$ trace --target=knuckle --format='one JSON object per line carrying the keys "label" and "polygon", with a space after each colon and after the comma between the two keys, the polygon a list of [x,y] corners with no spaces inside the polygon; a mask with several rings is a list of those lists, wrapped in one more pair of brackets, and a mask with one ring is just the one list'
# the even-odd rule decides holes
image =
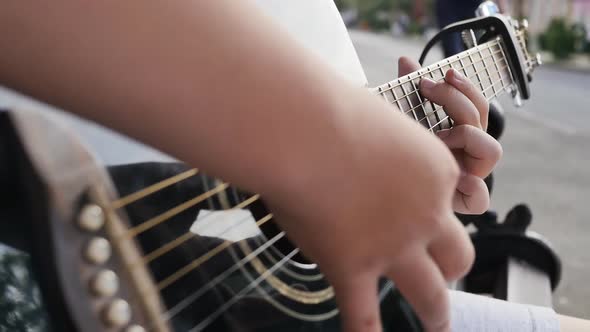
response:
{"label": "knuckle", "polygon": [[446,163],[445,171],[445,176],[448,181],[454,184],[458,182],[461,172],[460,168],[457,162],[452,155],[452,154],[448,153],[450,154],[450,161]]}
{"label": "knuckle", "polygon": [[444,276],[447,281],[451,281],[456,280],[462,277],[468,273],[471,268],[475,258],[475,253],[474,248],[470,241],[466,241],[466,245],[462,246],[461,250],[457,252],[454,259],[449,261],[445,267],[441,267],[443,271]]}

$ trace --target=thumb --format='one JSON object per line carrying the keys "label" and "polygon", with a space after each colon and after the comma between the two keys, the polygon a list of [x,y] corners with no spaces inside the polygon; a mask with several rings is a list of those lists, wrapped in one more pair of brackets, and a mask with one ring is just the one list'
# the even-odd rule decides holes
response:
{"label": "thumb", "polygon": [[343,331],[350,332],[382,332],[379,303],[377,295],[377,278],[368,272],[360,276],[341,278],[332,283],[339,309],[341,314],[343,326]]}
{"label": "thumb", "polygon": [[404,76],[415,71],[419,70],[421,67],[419,63],[407,57],[400,57],[398,61],[398,77]]}

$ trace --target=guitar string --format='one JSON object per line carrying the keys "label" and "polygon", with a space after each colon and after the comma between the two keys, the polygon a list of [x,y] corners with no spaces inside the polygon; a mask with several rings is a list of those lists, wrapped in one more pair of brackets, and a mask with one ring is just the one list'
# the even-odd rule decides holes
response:
{"label": "guitar string", "polygon": [[201,202],[223,191],[229,187],[229,183],[225,182],[205,192],[200,194],[195,197],[176,206],[127,230],[120,238],[130,238],[134,237],[165,221],[166,221],[180,213]]}
{"label": "guitar string", "polygon": [[[172,284],[207,261],[233,244],[233,242],[225,241],[218,245],[214,248],[210,250],[205,254],[195,259],[190,263],[179,269],[174,272],[167,277],[157,283],[156,287],[161,291]],[[260,219],[256,222],[256,226],[260,227],[267,222],[272,219],[273,215],[269,213]]]}
{"label": "guitar string", "polygon": [[[478,55],[485,50],[490,50],[494,47],[498,46],[500,50],[493,53],[503,52],[501,48],[502,40],[495,39],[467,50],[435,63],[424,68],[425,73],[419,75],[412,79],[421,78],[427,74],[437,71],[438,69],[449,65],[452,66],[452,63],[467,59],[474,54]],[[402,85],[410,81],[409,77],[415,73],[411,73],[407,75],[379,86],[375,89],[383,88],[380,92],[382,94]],[[530,61],[528,54],[525,54],[526,58],[525,61],[527,65],[531,62]],[[524,33],[520,32],[515,36],[524,38]],[[518,40],[524,44],[524,39],[520,39]],[[473,63],[481,62],[480,58]],[[399,82],[403,79],[407,79],[405,82]],[[499,60],[506,60],[504,56]],[[390,85],[396,81],[400,83]],[[418,73],[423,70],[419,70],[415,72]],[[386,89],[382,87],[389,85]],[[470,67],[472,64],[468,64]]]}
{"label": "guitar string", "polygon": [[169,310],[162,314],[163,321],[166,322],[172,319],[208,291],[226,279],[232,274],[254,259],[287,234],[284,231],[279,233],[243,258],[231,267],[219,274],[213,279],[203,286],[191,293],[191,294],[172,306]]}
{"label": "guitar string", "polygon": [[262,274],[254,280],[248,284],[248,285],[218,308],[216,311],[210,314],[203,320],[195,326],[186,332],[193,332],[200,331],[204,328],[210,324],[218,317],[227,310],[234,304],[240,300],[245,294],[249,292],[265,280],[278,269],[284,265],[294,256],[300,251],[297,247],[288,254],[274,265],[268,269]]}
{"label": "guitar string", "polygon": [[[133,266],[141,262],[147,264],[163,255],[172,250],[193,237],[198,234],[191,232],[190,230],[173,240],[166,243],[158,248],[153,250],[144,256],[143,255],[142,260],[132,263],[132,267]],[[258,200],[260,196],[257,193],[238,204],[224,211],[240,209],[247,207],[254,202]],[[211,215],[207,215],[198,220],[203,224],[203,228],[201,231],[203,232],[214,226],[211,221]],[[236,225],[236,227],[241,225],[242,220],[248,220],[247,218],[243,218]],[[219,234],[225,234],[225,229],[224,231]],[[210,221],[206,224],[204,222],[206,221]]]}
{"label": "guitar string", "polygon": [[[440,66],[434,70],[429,71],[421,75],[411,79],[409,79],[410,74],[406,76],[399,78],[400,80],[403,78],[409,78],[405,81],[396,86],[389,87],[385,89],[378,90],[378,95],[384,95],[388,92],[390,92],[396,88],[400,87],[404,84],[411,84],[412,82],[422,78],[423,75],[430,79],[438,81],[444,80],[444,76],[440,77],[439,79],[435,79],[434,75],[426,76],[426,74],[431,74],[436,72],[440,72],[446,64],[444,66]],[[492,58],[496,62],[494,55],[503,52],[500,50],[496,50],[498,51],[491,52],[489,56],[483,57],[468,64],[464,66],[462,65],[458,67],[453,67],[452,64],[457,62],[461,63],[463,59],[459,59],[448,64],[449,68],[462,69],[475,66],[481,62],[486,66],[485,60]],[[409,92],[395,97],[400,100],[418,91],[420,89],[414,89]],[[506,61],[504,57],[500,57],[499,61]],[[381,86],[385,86],[391,83],[387,83]]]}
{"label": "guitar string", "polygon": [[[419,75],[412,79],[420,78],[439,69],[439,68],[444,67],[461,60],[467,60],[469,57],[479,53],[479,51],[488,50],[496,46],[500,46],[500,41],[494,40],[480,45],[476,47],[462,52],[458,54],[442,60],[438,62],[428,66],[422,70],[425,73],[419,74],[420,70],[401,77],[397,79],[381,85],[377,87],[377,89],[382,88],[382,92],[386,92],[400,86],[405,83],[409,82],[412,75],[416,73]],[[401,80],[406,80],[402,83]],[[398,83],[392,84],[397,81]]]}
{"label": "guitar string", "polygon": [[159,191],[171,185],[175,184],[193,176],[197,175],[199,171],[198,169],[191,169],[186,171],[165,179],[161,181],[140,190],[133,193],[120,198],[116,200],[111,203],[111,207],[114,209],[118,209],[130,204],[143,198],[151,194]]}

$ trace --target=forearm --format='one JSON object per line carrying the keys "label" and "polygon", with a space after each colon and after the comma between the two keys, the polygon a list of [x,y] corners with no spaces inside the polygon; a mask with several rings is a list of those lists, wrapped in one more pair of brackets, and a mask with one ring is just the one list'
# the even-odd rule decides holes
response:
{"label": "forearm", "polygon": [[[346,131],[356,115],[343,114],[342,110],[370,106],[377,108],[361,111],[380,113],[385,107],[364,93],[340,81],[314,58],[288,38],[247,1],[148,2],[138,1],[64,1],[47,2],[13,1],[6,4],[0,14],[0,77],[1,83],[139,138],[191,163],[255,190],[262,179],[255,175],[267,173],[272,164],[274,174],[285,174],[290,162],[326,152],[313,150],[315,146],[338,145],[342,130]],[[313,142],[319,139],[332,140],[318,145]]]}

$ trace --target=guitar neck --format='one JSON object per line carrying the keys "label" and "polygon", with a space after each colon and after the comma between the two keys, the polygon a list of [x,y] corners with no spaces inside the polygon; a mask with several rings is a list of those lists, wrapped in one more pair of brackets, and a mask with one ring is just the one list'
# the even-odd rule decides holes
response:
{"label": "guitar neck", "polygon": [[374,88],[373,92],[381,96],[389,103],[396,105],[398,109],[412,117],[432,132],[452,127],[452,121],[442,108],[442,107],[422,97],[419,91],[419,83],[422,78],[427,78],[437,81],[442,81],[447,71],[453,68],[469,78],[474,85],[478,88],[489,101],[513,88],[514,84],[509,65],[500,38],[480,45],[450,57],[402,77]]}

